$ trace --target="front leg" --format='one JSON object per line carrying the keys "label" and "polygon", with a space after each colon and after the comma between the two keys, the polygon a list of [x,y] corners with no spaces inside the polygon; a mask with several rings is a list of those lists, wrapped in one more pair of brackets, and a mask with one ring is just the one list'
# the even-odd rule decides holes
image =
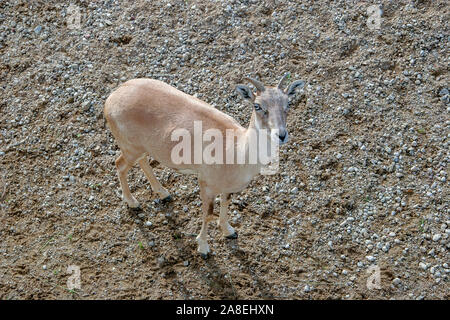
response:
{"label": "front leg", "polygon": [[228,206],[231,199],[231,194],[229,194],[223,193],[225,194],[221,194],[220,209],[220,213],[218,221],[218,224],[221,229],[224,236],[229,239],[235,239],[238,237],[236,232],[232,226],[228,223],[228,214],[227,216]]}
{"label": "front leg", "polygon": [[202,258],[206,259],[210,250],[207,240],[207,230],[208,224],[213,214],[214,195],[209,193],[206,186],[202,183],[200,183],[200,195],[202,202],[202,226],[199,234],[196,238],[198,243],[198,247],[197,251],[201,254]]}

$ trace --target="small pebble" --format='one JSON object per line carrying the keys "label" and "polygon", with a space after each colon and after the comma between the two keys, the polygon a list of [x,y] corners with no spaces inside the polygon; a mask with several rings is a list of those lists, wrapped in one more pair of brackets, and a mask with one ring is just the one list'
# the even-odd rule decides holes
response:
{"label": "small pebble", "polygon": [[420,268],[424,270],[426,270],[427,269],[427,265],[425,263],[421,262],[420,261],[419,266]]}
{"label": "small pebble", "polygon": [[40,34],[42,30],[42,26],[37,26],[36,28],[35,26],[34,33],[38,35]]}
{"label": "small pebble", "polygon": [[435,234],[434,236],[433,234],[432,240],[435,241],[435,242],[440,240],[442,236],[441,234]]}

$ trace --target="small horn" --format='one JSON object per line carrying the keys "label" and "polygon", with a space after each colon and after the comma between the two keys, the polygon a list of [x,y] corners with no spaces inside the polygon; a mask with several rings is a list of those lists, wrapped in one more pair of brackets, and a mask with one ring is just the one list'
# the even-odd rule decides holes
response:
{"label": "small horn", "polygon": [[279,82],[278,87],[280,89],[284,89],[282,88],[284,84],[284,83],[290,76],[290,72],[286,72]]}
{"label": "small horn", "polygon": [[261,92],[265,91],[265,88],[263,83],[255,79],[248,77],[247,77],[244,79],[250,82],[254,85],[257,90],[257,91]]}

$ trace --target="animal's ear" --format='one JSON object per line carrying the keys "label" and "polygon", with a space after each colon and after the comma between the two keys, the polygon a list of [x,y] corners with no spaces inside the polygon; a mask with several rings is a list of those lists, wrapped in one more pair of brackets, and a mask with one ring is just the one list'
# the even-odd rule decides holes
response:
{"label": "animal's ear", "polygon": [[298,81],[294,81],[285,91],[286,94],[290,96],[294,95],[297,88],[301,88],[305,85],[305,81],[301,80],[296,80]]}
{"label": "animal's ear", "polygon": [[236,87],[236,91],[245,99],[249,100],[254,101],[255,97],[252,91],[248,86],[240,84],[239,83]]}

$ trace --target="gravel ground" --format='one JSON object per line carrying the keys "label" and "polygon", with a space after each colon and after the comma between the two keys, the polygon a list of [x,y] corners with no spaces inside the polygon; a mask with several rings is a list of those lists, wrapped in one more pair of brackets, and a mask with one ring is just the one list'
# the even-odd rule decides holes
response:
{"label": "gravel ground", "polygon": [[[447,1],[322,1],[253,0],[79,1],[64,1],[10,0],[0,2],[0,218],[0,299],[261,299],[449,299],[449,238],[450,228],[448,174],[449,151],[449,14]],[[308,83],[293,102],[287,123],[291,141],[281,149],[279,174],[255,178],[248,188],[234,196],[230,208],[231,224],[240,234],[237,240],[223,240],[217,227],[211,225],[209,235],[213,256],[206,262],[197,255],[194,235],[201,229],[200,199],[196,179],[156,165],[155,172],[175,198],[170,204],[160,204],[141,170],[134,168],[129,174],[130,188],[142,205],[142,211],[129,210],[122,202],[114,162],[119,152],[102,115],[104,100],[121,83],[136,77],[157,78],[204,100],[247,125],[251,110],[233,89],[246,76],[255,76],[272,85],[288,70],[294,79],[303,79]],[[68,265],[78,265],[81,270],[81,290],[67,290]],[[383,14],[379,29],[369,28],[367,8],[374,3],[379,4]],[[367,280],[380,271],[380,288],[368,289]],[[81,14],[80,26],[76,25],[76,8]]]}

